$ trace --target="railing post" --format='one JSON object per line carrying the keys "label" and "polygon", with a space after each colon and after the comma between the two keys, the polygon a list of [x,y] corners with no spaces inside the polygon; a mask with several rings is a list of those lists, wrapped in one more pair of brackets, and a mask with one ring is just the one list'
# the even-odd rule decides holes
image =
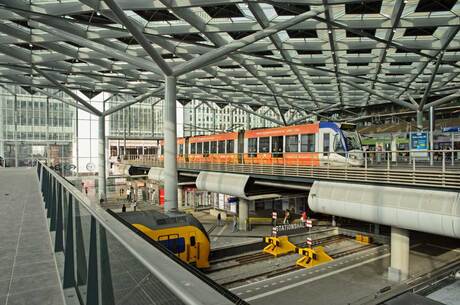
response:
{"label": "railing post", "polygon": [[50,231],[56,231],[56,227],[57,209],[57,203],[59,199],[60,195],[60,191],[59,187],[60,185],[56,178],[54,178],[53,185],[54,185],[53,190],[53,197],[51,203],[50,210],[49,208],[50,214]]}
{"label": "railing post", "polygon": [[74,202],[73,196],[68,192],[68,201],[65,225],[65,235],[64,263],[63,289],[74,287],[76,286],[75,276],[74,243],[74,234],[75,230],[74,225],[73,200]]}
{"label": "railing post", "polygon": [[107,244],[105,229],[97,224],[96,219],[91,215],[91,224],[89,250],[88,270],[87,287],[87,297],[86,304],[103,305],[115,305],[114,299],[113,290]]}
{"label": "railing post", "polygon": [[366,172],[367,174],[368,162],[368,153],[366,150],[364,153],[364,159]]}
{"label": "railing post", "polygon": [[59,192],[58,193],[59,195],[56,202],[57,207],[56,212],[57,212],[56,217],[56,224],[55,231],[56,229],[55,240],[55,246],[54,251],[56,252],[60,252],[64,250],[63,239],[63,198],[65,195],[65,191],[61,183],[58,187]]}

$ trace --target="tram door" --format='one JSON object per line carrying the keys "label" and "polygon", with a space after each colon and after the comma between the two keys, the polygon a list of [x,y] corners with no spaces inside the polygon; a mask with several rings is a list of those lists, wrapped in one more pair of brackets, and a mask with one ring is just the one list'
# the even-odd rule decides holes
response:
{"label": "tram door", "polygon": [[237,148],[238,158],[238,162],[239,164],[243,164],[244,150],[244,131],[239,131],[238,134],[238,143]]}

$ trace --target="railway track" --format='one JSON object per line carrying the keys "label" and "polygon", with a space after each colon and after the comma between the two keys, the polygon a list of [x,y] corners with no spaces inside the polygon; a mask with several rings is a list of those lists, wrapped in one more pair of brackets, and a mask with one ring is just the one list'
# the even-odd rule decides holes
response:
{"label": "railway track", "polygon": [[[256,252],[258,253],[253,253],[235,257],[219,260],[214,263],[220,263],[235,262],[232,264],[226,265],[219,267],[211,268],[205,271],[207,273],[211,273],[229,269],[239,267],[248,264],[262,261],[271,259],[274,257],[269,254],[261,252]],[[313,242],[313,246],[324,245],[340,241],[349,238],[343,235],[333,235],[335,236],[330,236],[314,240]],[[297,243],[296,246],[299,247],[304,247],[307,245],[304,243]]]}
{"label": "railway track", "polygon": [[[274,270],[256,274],[240,279],[233,280],[220,283],[223,286],[227,288],[232,285],[238,283],[247,282],[257,278],[265,279],[284,274],[292,271],[299,270],[305,268],[295,265],[293,266],[289,266],[282,268]],[[355,248],[343,251],[338,252],[331,255],[332,258],[335,259],[348,255],[349,255],[376,247],[380,245],[374,244],[368,244],[370,245],[365,245]]]}

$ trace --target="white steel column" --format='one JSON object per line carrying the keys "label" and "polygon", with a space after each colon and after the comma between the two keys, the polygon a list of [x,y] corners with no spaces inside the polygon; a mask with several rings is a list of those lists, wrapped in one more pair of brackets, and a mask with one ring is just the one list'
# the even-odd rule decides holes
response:
{"label": "white steel column", "polygon": [[105,116],[101,116],[98,118],[99,122],[99,126],[98,130],[99,134],[98,139],[98,195],[99,199],[106,201],[106,149],[105,126]]}
{"label": "white steel column", "polygon": [[239,218],[239,230],[242,231],[247,231],[248,229],[248,222],[249,208],[249,204],[248,200],[240,198],[239,199],[239,204],[238,208]]}
{"label": "white steel column", "polygon": [[181,186],[179,186],[177,190],[178,194],[178,209],[182,211],[184,208],[184,188]]}
{"label": "white steel column", "polygon": [[388,280],[397,282],[406,280],[408,278],[409,270],[409,240],[410,242],[409,234],[409,230],[393,227],[391,229],[391,264],[388,271]]}
{"label": "white steel column", "polygon": [[165,177],[164,181],[165,197],[165,201],[164,208],[165,212],[172,211],[176,211],[178,207],[177,193],[178,187],[177,160],[176,161],[177,149],[177,137],[176,104],[176,77],[172,76],[166,76],[165,100],[163,104],[164,110],[164,163]]}

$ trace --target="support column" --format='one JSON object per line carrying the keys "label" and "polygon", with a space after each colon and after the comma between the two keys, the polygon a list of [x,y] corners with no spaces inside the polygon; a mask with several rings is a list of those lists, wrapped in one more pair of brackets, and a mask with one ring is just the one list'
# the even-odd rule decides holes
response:
{"label": "support column", "polygon": [[177,193],[178,185],[177,162],[176,158],[177,152],[177,137],[176,104],[176,77],[172,76],[167,76],[166,80],[164,108],[164,164],[165,176],[164,180],[165,196],[165,201],[164,208],[165,212],[172,211],[177,211],[178,206]]}
{"label": "support column", "polygon": [[423,111],[419,110],[417,110],[416,115],[416,119],[417,131],[419,131],[423,130]]}
{"label": "support column", "polygon": [[388,279],[391,281],[398,282],[406,280],[408,278],[409,270],[409,230],[393,227],[391,229],[391,264],[388,271]]}
{"label": "support column", "polygon": [[179,210],[183,210],[184,208],[184,191],[182,186],[179,186],[177,190],[178,194],[177,196],[178,200],[178,208]]}
{"label": "support column", "polygon": [[100,116],[98,120],[99,120],[99,128],[98,133],[99,131],[98,142],[98,198],[106,200],[106,149],[105,126],[105,116]]}
{"label": "support column", "polygon": [[[431,106],[429,109],[429,126],[430,130],[429,137],[429,149],[433,151],[434,149],[434,134],[433,136],[434,128],[434,108]],[[434,152],[430,152],[429,154],[430,158],[430,165],[432,166],[434,162],[433,153]]]}
{"label": "support column", "polygon": [[242,231],[247,231],[248,229],[248,225],[249,217],[248,219],[249,209],[249,204],[248,200],[240,198],[239,199],[239,204],[238,208],[239,218],[239,230]]}

